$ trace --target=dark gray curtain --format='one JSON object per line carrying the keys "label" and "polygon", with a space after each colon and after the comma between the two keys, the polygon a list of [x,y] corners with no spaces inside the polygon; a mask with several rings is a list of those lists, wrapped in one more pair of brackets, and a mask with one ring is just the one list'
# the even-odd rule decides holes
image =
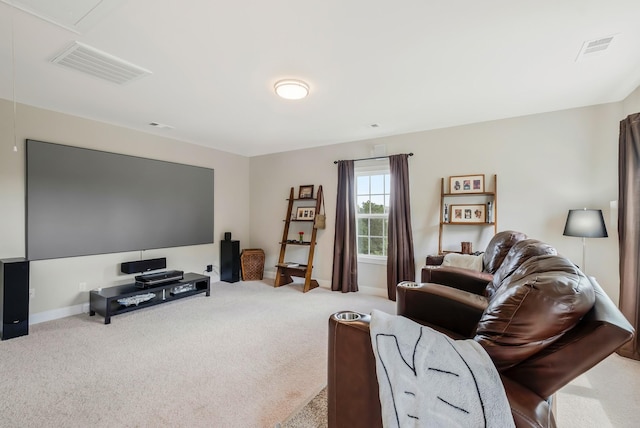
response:
{"label": "dark gray curtain", "polygon": [[618,223],[620,268],[620,309],[635,329],[636,333],[631,341],[622,346],[618,351],[620,355],[638,360],[640,359],[640,342],[637,337],[640,330],[640,271],[639,267],[640,255],[640,112],[629,116],[620,123],[619,150],[619,185],[618,208]]}
{"label": "dark gray curtain", "polygon": [[352,292],[358,291],[356,231],[355,210],[355,184],[354,161],[348,160],[346,161],[338,161],[338,181],[335,228],[332,282],[331,288],[333,291]]}
{"label": "dark gray curtain", "polygon": [[390,197],[387,264],[387,281],[388,299],[396,301],[396,287],[399,282],[407,280],[415,281],[415,267],[410,208],[408,157],[407,153],[389,156],[391,193]]}

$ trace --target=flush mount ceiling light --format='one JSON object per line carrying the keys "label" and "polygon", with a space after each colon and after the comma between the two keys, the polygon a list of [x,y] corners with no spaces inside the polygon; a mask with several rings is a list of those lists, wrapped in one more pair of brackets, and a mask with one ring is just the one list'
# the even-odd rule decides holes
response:
{"label": "flush mount ceiling light", "polygon": [[309,86],[305,82],[297,80],[289,79],[277,81],[274,86],[276,94],[282,98],[292,100],[296,100],[304,98],[308,95],[309,91]]}

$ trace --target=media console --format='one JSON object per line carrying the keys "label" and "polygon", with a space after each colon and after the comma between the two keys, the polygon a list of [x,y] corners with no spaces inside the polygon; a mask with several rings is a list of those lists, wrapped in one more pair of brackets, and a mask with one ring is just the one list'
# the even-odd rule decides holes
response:
{"label": "media console", "polygon": [[90,317],[98,313],[104,317],[104,324],[110,324],[112,316],[167,302],[205,292],[206,296],[210,296],[210,277],[187,272],[182,279],[142,289],[134,283],[127,284],[90,291]]}

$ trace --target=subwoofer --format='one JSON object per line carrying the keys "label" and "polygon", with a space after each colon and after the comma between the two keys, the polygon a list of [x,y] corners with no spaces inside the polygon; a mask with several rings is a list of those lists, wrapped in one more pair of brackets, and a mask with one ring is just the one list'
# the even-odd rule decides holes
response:
{"label": "subwoofer", "polygon": [[0,338],[4,340],[26,335],[28,334],[29,314],[29,261],[23,258],[1,259],[0,262]]}

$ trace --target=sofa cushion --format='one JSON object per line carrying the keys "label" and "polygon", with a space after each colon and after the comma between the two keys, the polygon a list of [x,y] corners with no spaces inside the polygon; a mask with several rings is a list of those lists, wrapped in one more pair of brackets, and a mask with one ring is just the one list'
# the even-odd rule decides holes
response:
{"label": "sofa cushion", "polygon": [[461,254],[453,253],[449,253],[444,256],[442,266],[448,266],[464,268],[479,272],[483,271],[483,260],[482,256],[478,255]]}
{"label": "sofa cushion", "polygon": [[524,239],[514,244],[509,251],[498,269],[494,274],[492,282],[490,282],[485,290],[485,296],[491,298],[506,278],[512,274],[523,262],[534,256],[549,254],[555,255],[557,252],[555,248],[550,245],[535,239]]}
{"label": "sofa cushion", "polygon": [[574,264],[564,257],[556,255],[542,255],[529,258],[506,279],[490,301],[477,326],[475,338],[487,351],[499,370],[504,370],[524,360],[552,343],[573,327],[590,309],[595,301],[595,293],[589,280]]}
{"label": "sofa cushion", "polygon": [[527,238],[527,237],[524,233],[513,231],[503,231],[496,234],[489,243],[485,251],[483,258],[484,271],[493,274],[497,271],[512,246],[516,243]]}

